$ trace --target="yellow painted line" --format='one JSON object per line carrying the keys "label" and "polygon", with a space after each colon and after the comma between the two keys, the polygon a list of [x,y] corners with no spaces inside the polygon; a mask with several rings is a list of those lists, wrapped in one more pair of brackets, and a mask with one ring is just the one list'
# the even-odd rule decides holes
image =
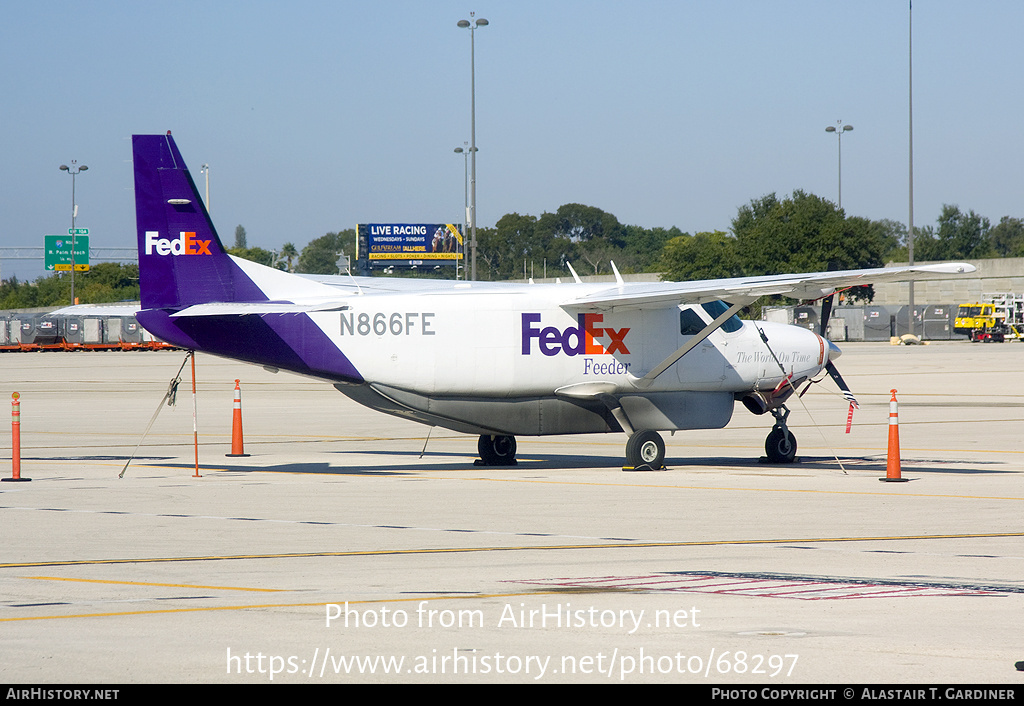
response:
{"label": "yellow painted line", "polygon": [[[210,607],[198,607],[100,613],[41,616],[31,616],[12,618],[0,618],[0,622],[11,622],[41,620],[56,620],[82,618],[111,617],[218,611],[231,611],[276,608],[307,607],[326,606],[330,601],[319,601],[305,603],[259,604]],[[467,595],[463,594],[442,596],[428,596],[412,598],[382,599],[351,601],[343,601],[349,605],[450,600],[485,599],[547,595],[564,595],[573,591],[564,589],[555,591],[531,591],[501,594],[479,594]]]}
{"label": "yellow painted line", "polygon": [[163,557],[9,563],[0,564],[0,568],[28,568],[44,566],[88,566],[136,563],[169,563],[203,561],[347,557],[402,556],[491,552],[555,551],[637,548],[672,548],[705,546],[758,545],[855,542],[901,541],[947,539],[968,539],[1024,537],[1023,532],[905,535],[885,536],[754,539],[643,542],[611,542],[599,544],[512,546],[454,547],[349,551],[207,556]]}
{"label": "yellow painted line", "polygon": [[34,580],[62,581],[88,583],[124,585],[156,587],[167,587],[212,590],[224,590],[254,592],[280,592],[286,589],[277,589],[221,586],[211,586],[188,584],[120,581],[45,576],[29,576],[21,578]]}

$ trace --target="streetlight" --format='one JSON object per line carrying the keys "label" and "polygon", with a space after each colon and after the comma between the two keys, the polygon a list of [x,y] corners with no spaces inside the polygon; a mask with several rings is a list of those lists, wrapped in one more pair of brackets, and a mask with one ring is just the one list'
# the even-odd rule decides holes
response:
{"label": "streetlight", "polygon": [[[464,155],[464,196],[465,206],[464,216],[467,226],[470,220],[469,209],[468,162],[469,151],[475,152],[477,148],[465,149],[461,147],[454,148],[454,153]],[[465,242],[465,236],[468,234],[464,232],[463,236]],[[465,246],[463,250],[465,253]]]}
{"label": "streetlight", "polygon": [[842,209],[841,198],[841,138],[843,133],[854,130],[852,125],[843,125],[841,120],[837,120],[837,125],[840,127],[832,126],[825,127],[825,131],[831,133],[836,133],[838,140],[838,207]]}
{"label": "streetlight", "polygon": [[[471,35],[471,135],[470,150],[472,154],[470,202],[468,211],[471,234],[471,279],[475,281],[477,277],[477,269],[476,265],[477,255],[476,220],[476,158],[475,125],[475,28],[489,25],[487,19],[479,18],[472,22],[468,20],[460,20],[456,25],[461,28],[469,28]],[[475,12],[470,12],[471,18],[475,17]]]}
{"label": "streetlight", "polygon": [[68,173],[72,176],[72,224],[70,233],[71,237],[71,302],[73,306],[76,303],[74,293],[74,279],[75,265],[74,261],[75,253],[75,248],[77,207],[75,195],[75,177],[81,172],[87,171],[88,167],[85,165],[78,166],[76,160],[72,160],[70,168],[68,165],[61,165],[59,169]]}
{"label": "streetlight", "polygon": [[843,133],[854,130],[852,125],[842,125],[842,120],[837,121],[838,128],[834,126],[829,126],[825,128],[826,132],[837,134],[838,140],[838,208],[842,209],[841,198],[841,138]]}

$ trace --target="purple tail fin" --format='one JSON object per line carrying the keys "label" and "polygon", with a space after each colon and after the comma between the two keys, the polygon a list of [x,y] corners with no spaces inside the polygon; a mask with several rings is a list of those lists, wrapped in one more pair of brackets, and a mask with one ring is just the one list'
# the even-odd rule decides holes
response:
{"label": "purple tail fin", "polygon": [[173,138],[168,131],[167,135],[133,135],[133,151],[141,294],[142,309],[179,309],[196,304],[211,302],[265,301],[267,297],[234,263],[226,253]]}

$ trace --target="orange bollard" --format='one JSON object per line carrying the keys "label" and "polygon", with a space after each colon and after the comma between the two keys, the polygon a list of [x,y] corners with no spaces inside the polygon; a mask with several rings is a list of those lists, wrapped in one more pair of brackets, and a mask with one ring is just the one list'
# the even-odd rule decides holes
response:
{"label": "orange bollard", "polygon": [[12,395],[12,477],[0,479],[1,481],[17,482],[30,481],[30,478],[22,478],[20,474],[21,467],[20,450],[20,394],[15,391]]}
{"label": "orange bollard", "polygon": [[898,423],[898,403],[896,397],[897,389],[891,389],[892,396],[890,402],[888,447],[887,462],[887,476],[878,480],[885,482],[905,482],[909,480],[901,477],[901,466]]}
{"label": "orange bollard", "polygon": [[225,455],[229,457],[248,457],[249,454],[244,453],[241,405],[240,380],[236,379],[235,384],[233,410],[232,437],[232,448],[231,453]]}

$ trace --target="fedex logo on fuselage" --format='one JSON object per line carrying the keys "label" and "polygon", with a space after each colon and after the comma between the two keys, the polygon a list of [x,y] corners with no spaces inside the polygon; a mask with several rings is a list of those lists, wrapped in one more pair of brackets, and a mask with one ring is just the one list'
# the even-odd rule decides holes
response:
{"label": "fedex logo on fuselage", "polygon": [[[545,356],[553,356],[561,352],[569,356],[584,355],[610,355],[615,353],[626,354],[630,353],[625,343],[625,338],[630,329],[626,327],[619,329],[595,326],[603,321],[603,314],[589,313],[577,315],[577,327],[568,327],[563,331],[553,326],[541,328],[539,324],[541,317],[540,313],[522,313],[522,339],[521,354],[530,355],[533,350],[533,339],[537,340],[537,347]],[[607,348],[595,340],[603,337],[610,339]]]}
{"label": "fedex logo on fuselage", "polygon": [[159,255],[212,255],[209,247],[212,240],[201,240],[196,238],[196,232],[180,232],[178,239],[160,238],[158,231],[145,231],[145,255],[151,255],[155,253]]}

